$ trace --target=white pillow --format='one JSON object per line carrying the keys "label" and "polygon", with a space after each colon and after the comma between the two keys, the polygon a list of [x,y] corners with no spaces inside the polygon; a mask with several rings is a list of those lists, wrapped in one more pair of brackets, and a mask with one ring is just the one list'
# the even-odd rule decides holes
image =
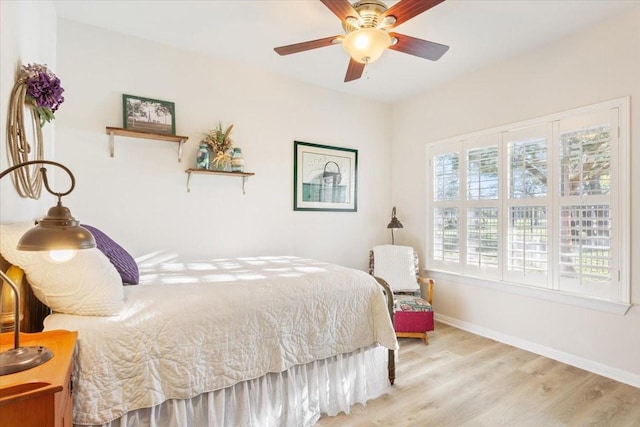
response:
{"label": "white pillow", "polygon": [[124,293],[120,275],[105,255],[96,248],[77,251],[75,257],[69,261],[61,263],[54,263],[45,259],[44,252],[20,251],[15,248],[23,234],[33,226],[33,221],[0,225],[0,252],[6,260],[24,270],[35,296],[54,311],[69,314],[102,316],[119,314],[124,306]]}
{"label": "white pillow", "polygon": [[373,275],[385,279],[391,288],[392,292],[409,291],[419,291],[420,289],[416,276],[414,252],[413,248],[406,246],[382,245],[373,247],[374,257],[374,268]]}

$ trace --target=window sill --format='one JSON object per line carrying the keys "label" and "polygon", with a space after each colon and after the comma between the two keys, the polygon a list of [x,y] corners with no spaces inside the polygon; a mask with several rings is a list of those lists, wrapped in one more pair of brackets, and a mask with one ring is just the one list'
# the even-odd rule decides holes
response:
{"label": "window sill", "polygon": [[465,285],[471,284],[494,290],[511,293],[516,295],[572,305],[619,315],[625,315],[631,306],[631,304],[620,302],[616,302],[582,296],[559,291],[499,281],[483,279],[483,278],[471,276],[464,276],[459,274],[437,270],[423,269],[428,275],[428,277],[433,278],[436,282],[440,279]]}

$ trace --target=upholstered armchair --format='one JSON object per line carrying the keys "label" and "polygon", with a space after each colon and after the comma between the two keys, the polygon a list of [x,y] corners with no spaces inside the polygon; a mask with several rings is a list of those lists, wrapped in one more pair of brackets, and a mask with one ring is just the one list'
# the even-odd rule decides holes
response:
{"label": "upholstered armchair", "polygon": [[382,245],[373,247],[370,253],[370,274],[387,282],[394,295],[394,326],[397,337],[420,338],[428,345],[428,338],[427,331],[434,331],[434,315],[432,307],[434,280],[421,277],[419,273],[419,263],[417,254],[411,246]]}

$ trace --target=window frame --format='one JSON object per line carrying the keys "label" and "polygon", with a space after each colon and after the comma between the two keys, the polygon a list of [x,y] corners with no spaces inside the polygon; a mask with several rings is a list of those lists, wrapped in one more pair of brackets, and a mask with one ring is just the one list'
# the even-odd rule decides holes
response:
{"label": "window frame", "polygon": [[[560,300],[582,306],[587,306],[624,315],[630,306],[631,297],[630,276],[630,235],[620,231],[630,229],[630,96],[591,105],[454,137],[427,143],[427,163],[426,174],[427,190],[425,268],[433,275],[470,283],[479,283],[493,288],[531,295],[556,301]],[[611,263],[611,277],[606,294],[579,294],[564,288],[559,282],[558,264],[559,238],[559,218],[554,217],[562,205],[558,182],[559,172],[559,125],[560,121],[609,110],[611,119],[611,164],[610,168],[612,187],[609,205],[613,224],[609,238],[612,250]],[[466,210],[470,207],[479,205],[487,200],[467,200],[467,152],[470,147],[489,145],[487,141],[498,136],[499,197],[498,202],[498,263],[497,274],[491,274],[490,270],[470,267],[467,263],[467,225]],[[510,209],[514,206],[549,206],[552,211],[547,211],[547,273],[545,278],[533,276],[530,280],[519,280],[509,273],[507,268],[508,232]],[[547,140],[547,195],[541,198],[533,197],[515,201],[509,198],[509,142],[514,140],[506,136],[526,128],[544,127]],[[459,262],[441,261],[435,260],[433,254],[434,208],[455,207],[464,218],[458,217]],[[434,201],[433,162],[434,156],[453,152],[458,153],[459,187],[459,200]]]}

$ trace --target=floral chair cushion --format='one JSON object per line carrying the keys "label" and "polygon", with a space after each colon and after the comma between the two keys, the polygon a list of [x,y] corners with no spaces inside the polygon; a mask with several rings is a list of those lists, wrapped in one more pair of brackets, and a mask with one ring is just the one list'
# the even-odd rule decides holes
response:
{"label": "floral chair cushion", "polygon": [[408,295],[396,295],[394,299],[394,308],[396,312],[400,311],[405,312],[429,312],[433,311],[432,306],[424,299],[420,297]]}

